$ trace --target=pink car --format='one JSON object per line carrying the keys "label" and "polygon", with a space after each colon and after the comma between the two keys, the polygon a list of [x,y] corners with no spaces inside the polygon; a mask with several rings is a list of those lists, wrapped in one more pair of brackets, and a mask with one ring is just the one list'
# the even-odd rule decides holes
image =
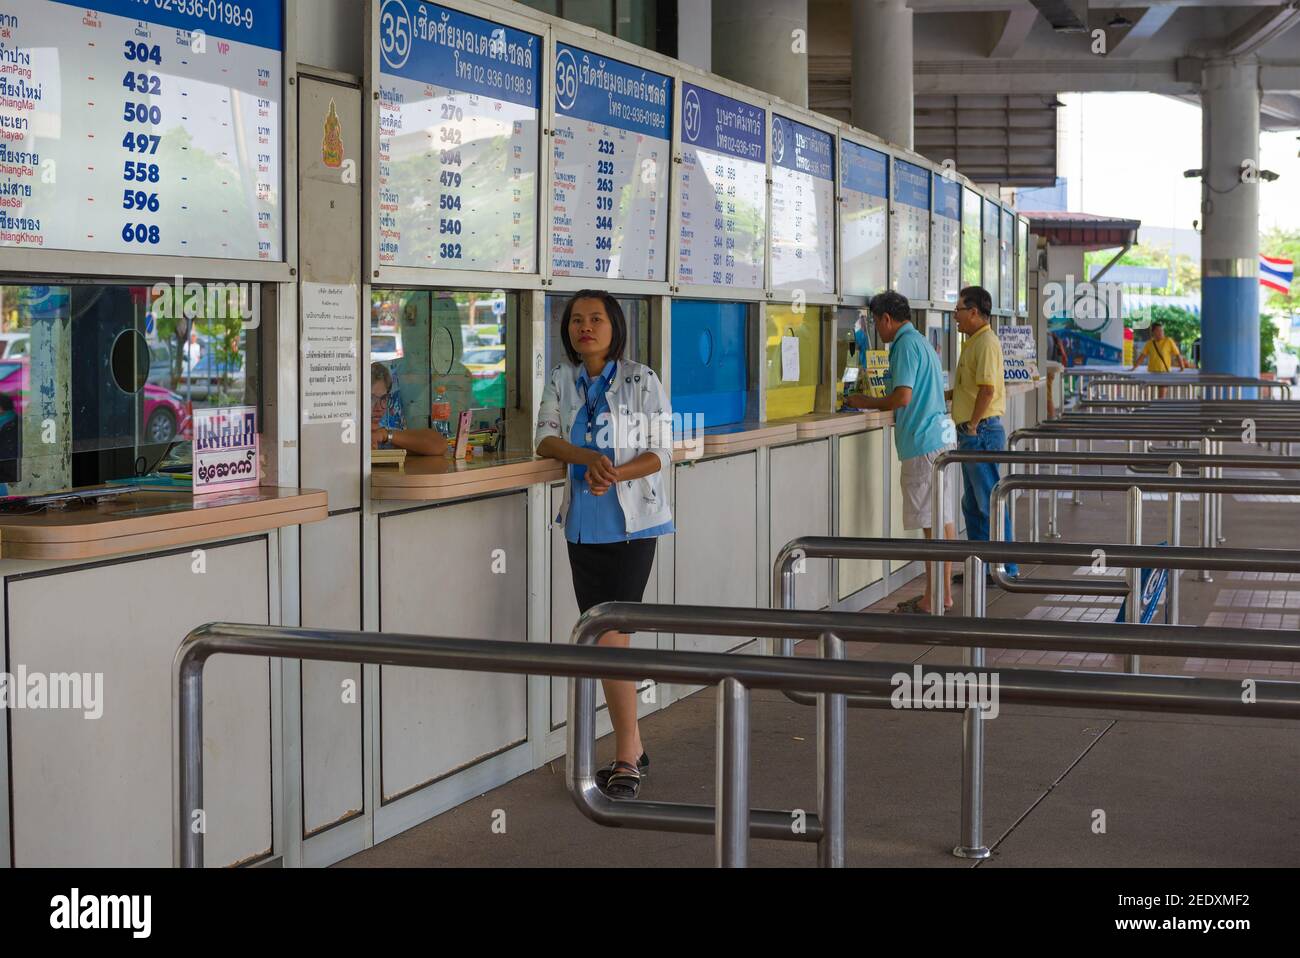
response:
{"label": "pink car", "polygon": [[[190,404],[180,396],[158,385],[146,383],[142,391],[143,401],[143,441],[152,444],[160,444],[175,440],[192,440],[192,412]],[[30,393],[29,365],[26,356],[20,359],[0,360],[0,395],[8,396],[13,402],[15,412],[21,415],[24,410],[26,398]]]}

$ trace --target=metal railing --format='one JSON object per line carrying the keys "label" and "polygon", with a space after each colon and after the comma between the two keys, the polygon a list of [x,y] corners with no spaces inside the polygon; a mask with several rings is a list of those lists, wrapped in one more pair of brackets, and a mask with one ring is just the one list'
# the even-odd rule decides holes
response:
{"label": "metal railing", "polygon": [[[822,640],[823,656],[832,639],[914,644],[919,643],[968,648],[964,665],[983,669],[985,648],[1069,650],[1116,653],[1135,658],[1144,654],[1237,658],[1258,653],[1261,660],[1300,661],[1300,632],[1276,630],[1246,631],[1204,627],[1193,630],[1171,626],[986,619],[985,564],[1012,561],[1053,565],[1090,564],[1096,548],[1105,548],[1108,566],[1133,570],[1146,565],[1174,570],[1197,569],[1292,573],[1300,570],[1300,551],[1209,550],[1183,547],[1102,546],[1037,543],[974,542],[963,540],[906,540],[829,537],[802,537],[785,544],[773,568],[773,602],[785,607],[794,601],[796,567],[808,558],[851,560],[965,561],[965,618],[948,618],[938,622],[932,617],[850,613],[867,624]],[[1148,710],[1156,703],[1090,698],[1107,682],[1124,685],[1155,680],[1178,696],[1200,689],[1233,715],[1259,714],[1242,707],[1241,684],[1231,681],[1083,672],[1044,672],[1069,701],[1050,695],[1036,704],[1065,705],[1074,703]],[[991,852],[983,843],[983,722],[974,708],[963,709],[963,738],[961,836],[953,854],[966,858],[987,858]],[[831,721],[847,707],[880,707],[882,693],[844,696],[843,705],[816,703]],[[1292,704],[1279,707],[1290,718],[1300,716],[1300,683],[1271,683],[1271,693]],[[778,644],[782,655],[793,655],[794,634]],[[814,699],[786,690],[786,696],[799,704],[814,704]],[[825,826],[832,831],[838,824],[830,819]],[[1009,673],[998,669],[1000,679]]]}
{"label": "metal railing", "polygon": [[[203,668],[211,655],[230,654],[570,677],[568,786],[580,811],[599,824],[679,832],[714,832],[717,864],[737,867],[747,863],[749,836],[817,842],[819,865],[839,866],[844,864],[844,698],[862,692],[878,701],[895,696],[899,664],[846,661],[842,655],[842,641],[925,642],[938,645],[1140,652],[1152,649],[1187,655],[1247,654],[1255,658],[1300,659],[1300,635],[1272,631],[1243,643],[1229,630],[1182,631],[1167,638],[1141,629],[1118,632],[1066,623],[1043,623],[1028,630],[1021,621],[944,622],[942,628],[923,619],[838,613],[607,603],[580,618],[573,646],[233,624],[209,624],[188,634],[174,661],[176,701],[177,813],[173,838],[177,866],[203,866]],[[608,798],[594,785],[595,679],[670,681],[719,687],[718,807]],[[1238,682],[999,669],[997,678],[1001,702],[1275,717],[1300,716],[1300,687],[1262,681],[1249,709],[1241,704]],[[748,690],[755,688],[819,692],[828,703],[819,727],[820,763],[818,815],[749,809]],[[593,647],[603,632],[638,630],[820,639],[827,657],[816,659]],[[978,853],[982,822],[982,752],[977,766],[968,759],[964,796],[963,855]]]}
{"label": "metal railing", "polygon": [[[837,663],[838,668],[813,659],[775,660],[769,657],[594,647],[584,643],[569,645],[217,623],[196,628],[183,641],[174,659],[177,811],[173,834],[174,860],[179,867],[203,867],[203,667],[209,656],[227,654],[582,678],[576,697],[584,707],[575,717],[571,687],[569,782],[582,812],[600,823],[671,831],[716,832],[717,863],[722,866],[745,865],[749,831],[761,837],[822,842],[824,833],[817,815],[808,815],[803,831],[794,830],[790,813],[748,809],[748,689],[763,688],[826,692],[867,690],[880,681],[878,672],[855,663]],[[718,792],[723,813],[715,816],[712,807],[614,800],[594,792],[595,678],[662,681],[720,686],[718,738]],[[578,630],[595,622],[602,632],[615,626],[600,625],[625,612],[621,607],[597,615],[606,605],[580,618]],[[677,631],[686,631],[695,619],[682,616],[682,607],[667,607]],[[574,741],[589,747],[574,752]],[[710,610],[727,616],[737,610]]]}
{"label": "metal railing", "polygon": [[1288,382],[1244,377],[1221,376],[1184,372],[1178,373],[1135,373],[1122,376],[1108,375],[1096,375],[1084,378],[1078,389],[1082,398],[1154,398],[1162,391],[1180,397],[1203,397],[1216,400],[1242,399],[1243,390],[1254,389],[1278,395],[1281,400],[1289,400],[1292,391]]}
{"label": "metal railing", "polygon": [[[1213,526],[1206,518],[1204,507],[1211,493],[1300,495],[1300,481],[1280,480],[1205,478],[1184,478],[1175,474],[1169,477],[1079,476],[1039,476],[1019,475],[1002,478],[993,488],[990,499],[991,529],[994,540],[1000,540],[1006,531],[1014,541],[1014,518],[1007,506],[1008,499],[1017,490],[1046,490],[1050,492],[1078,490],[1122,491],[1128,493],[1127,545],[1142,545],[1143,497],[1144,492],[1167,494],[1169,503],[1166,549],[1179,547],[1181,532],[1181,502],[1183,493],[1199,493],[1202,503],[1202,548],[1212,552],[1215,546]],[[1127,594],[1126,620],[1135,623],[1140,619],[1142,591],[1140,568],[1128,568],[1124,592],[1103,591],[1116,585],[1115,579],[1091,583],[1077,579],[1045,579],[1007,576],[1004,563],[994,563],[990,573],[1001,588],[1012,593],[1103,595]],[[1175,571],[1170,573],[1166,601],[1166,623],[1179,625],[1180,575]],[[1134,658],[1127,663],[1126,672],[1140,672],[1140,661]],[[1208,569],[1203,569],[1201,581],[1212,581]],[[1100,547],[1103,555],[1108,555],[1106,547]]]}
{"label": "metal railing", "polygon": [[[1231,454],[1210,454],[1195,450],[1172,450],[1156,452],[1080,452],[1076,441],[1074,450],[948,450],[939,455],[932,466],[932,491],[931,516],[942,517],[946,488],[946,473],[952,465],[967,462],[991,462],[1024,467],[1050,465],[1055,476],[1057,465],[1135,466],[1160,465],[1176,477],[1189,468],[1238,468],[1255,469],[1300,468],[1300,458],[1288,459],[1267,455]],[[936,568],[931,568],[931,609],[942,610],[941,582],[942,572]],[[1039,507],[1036,490],[1031,499],[1030,524],[1030,541],[1039,541]],[[1057,496],[1048,499],[1048,538],[1059,538],[1057,527]],[[1180,501],[1170,498],[1171,529],[1175,522],[1173,511],[1180,508]],[[1107,592],[1096,592],[1100,595],[1115,594]],[[1207,440],[1203,448],[1211,448]]]}

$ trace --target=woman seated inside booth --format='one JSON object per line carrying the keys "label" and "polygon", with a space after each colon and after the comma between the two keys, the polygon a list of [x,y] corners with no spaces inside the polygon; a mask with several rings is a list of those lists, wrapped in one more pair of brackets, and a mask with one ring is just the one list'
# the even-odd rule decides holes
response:
{"label": "woman seated inside booth", "polygon": [[375,362],[371,366],[371,429],[370,440],[372,449],[403,449],[417,455],[438,457],[447,454],[448,446],[446,438],[435,429],[406,429],[404,410],[399,390],[395,386],[392,373],[383,363]]}

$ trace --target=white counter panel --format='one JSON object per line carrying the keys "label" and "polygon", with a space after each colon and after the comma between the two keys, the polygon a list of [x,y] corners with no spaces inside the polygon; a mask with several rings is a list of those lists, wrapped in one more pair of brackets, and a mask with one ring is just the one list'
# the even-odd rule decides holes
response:
{"label": "white counter panel", "polygon": [[[825,536],[830,534],[830,439],[773,448],[769,453],[770,529],[767,569],[771,569],[778,553],[787,542],[799,536]],[[829,559],[807,559],[804,564],[805,571],[795,577],[795,605],[801,609],[822,609],[830,603]]]}
{"label": "white counter panel", "polygon": [[[363,811],[363,778],[361,666],[356,664],[303,660],[301,667],[303,822],[294,824],[308,835]],[[356,630],[361,627],[360,513],[349,513],[301,528],[302,603],[301,620],[304,627]]]}
{"label": "white counter panel", "polygon": [[[676,603],[683,605],[741,606],[754,609],[758,604],[755,563],[762,561],[766,553],[759,550],[757,540],[757,454],[752,452],[676,467],[676,542],[675,587]],[[737,637],[704,637],[678,634],[674,646],[681,650],[721,652],[737,648],[748,641]]]}
{"label": "white counter panel", "polygon": [[[527,640],[528,571],[527,566],[527,495],[520,493],[384,515],[379,521],[380,620],[383,631],[520,641]],[[381,668],[382,796],[386,802],[515,745],[527,738],[526,677],[385,666]]]}
{"label": "white counter panel", "polygon": [[[13,856],[15,866],[171,866],[173,816],[172,660],[184,636],[196,626],[213,621],[269,623],[267,541],[258,539],[204,548],[202,571],[191,551],[118,561],[51,574],[7,579],[8,637],[5,671],[103,673],[103,713],[99,719],[85,719],[83,711],[11,709]],[[206,816],[205,862],[215,867],[267,856],[272,846],[271,710],[269,665],[266,658],[216,656],[206,663],[204,680],[204,808]]]}
{"label": "white counter panel", "polygon": [[[855,537],[881,537],[885,535],[885,498],[883,489],[886,430],[876,429],[840,437],[838,486],[839,506],[839,527],[835,535]],[[838,562],[838,598],[843,599],[884,577],[883,561],[878,560],[851,560]]]}

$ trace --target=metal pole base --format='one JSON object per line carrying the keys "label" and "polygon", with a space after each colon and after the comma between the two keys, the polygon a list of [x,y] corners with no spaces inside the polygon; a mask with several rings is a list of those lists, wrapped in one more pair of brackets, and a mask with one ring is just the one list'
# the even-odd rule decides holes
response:
{"label": "metal pole base", "polygon": [[1046,533],[1045,538],[1050,539],[1058,539],[1062,538],[1062,534],[1059,532],[1050,530]]}
{"label": "metal pole base", "polygon": [[953,848],[953,855],[960,858],[981,860],[991,857],[991,852],[989,848],[983,846],[974,848],[958,846]]}

